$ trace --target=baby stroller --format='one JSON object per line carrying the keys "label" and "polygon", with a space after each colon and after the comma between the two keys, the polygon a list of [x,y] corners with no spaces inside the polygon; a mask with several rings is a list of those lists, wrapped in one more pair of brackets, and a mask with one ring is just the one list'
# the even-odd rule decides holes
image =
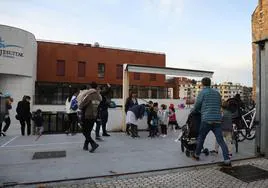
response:
{"label": "baby stroller", "polygon": [[[185,125],[182,127],[182,131],[180,135],[179,134],[179,139],[181,143],[181,151],[183,152],[185,151],[187,157],[188,157],[192,156],[196,148],[197,144],[197,139],[199,131],[201,119],[201,115],[200,113],[192,112],[189,115]],[[207,156],[208,154],[209,156],[209,150],[206,148],[201,151]],[[186,148],[186,152],[185,150]]]}

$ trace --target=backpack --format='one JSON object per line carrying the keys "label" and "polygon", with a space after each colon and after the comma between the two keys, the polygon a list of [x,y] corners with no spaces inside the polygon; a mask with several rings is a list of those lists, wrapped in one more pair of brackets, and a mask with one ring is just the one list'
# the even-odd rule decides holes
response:
{"label": "backpack", "polygon": [[72,100],[71,101],[70,109],[76,111],[78,108],[78,102],[76,98],[75,98]]}

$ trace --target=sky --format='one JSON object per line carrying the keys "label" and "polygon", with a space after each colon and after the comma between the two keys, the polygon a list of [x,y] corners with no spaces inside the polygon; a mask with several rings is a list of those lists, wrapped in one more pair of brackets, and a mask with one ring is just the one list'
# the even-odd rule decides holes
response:
{"label": "sky", "polygon": [[166,66],[170,67],[214,71],[213,81],[218,82],[223,82],[228,81],[242,84],[248,86],[252,86],[252,60],[251,37],[251,16],[257,5],[258,0],[0,0],[0,24],[18,27],[27,30],[34,34],[37,39],[53,40],[60,41],[82,43],[92,43],[97,42],[101,45],[107,46],[162,52],[166,54]]}

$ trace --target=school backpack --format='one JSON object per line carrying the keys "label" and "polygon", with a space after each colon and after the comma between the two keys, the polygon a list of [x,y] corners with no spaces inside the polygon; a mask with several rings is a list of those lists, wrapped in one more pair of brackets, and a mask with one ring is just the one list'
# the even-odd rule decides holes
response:
{"label": "school backpack", "polygon": [[78,103],[77,98],[75,98],[71,100],[71,102],[70,109],[74,111],[76,111],[78,108]]}

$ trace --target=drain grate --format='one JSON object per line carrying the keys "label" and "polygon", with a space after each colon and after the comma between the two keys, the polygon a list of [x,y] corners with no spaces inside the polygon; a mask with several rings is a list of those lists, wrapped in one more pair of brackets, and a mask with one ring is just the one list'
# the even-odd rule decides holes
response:
{"label": "drain grate", "polygon": [[222,168],[219,170],[238,179],[248,183],[260,180],[263,180],[268,178],[268,171],[261,169],[251,165],[244,165],[240,166],[236,166],[229,169],[230,168]]}
{"label": "drain grate", "polygon": [[46,152],[35,152],[32,159],[34,160],[38,159],[42,159],[57,158],[66,157],[66,151],[48,151]]}

